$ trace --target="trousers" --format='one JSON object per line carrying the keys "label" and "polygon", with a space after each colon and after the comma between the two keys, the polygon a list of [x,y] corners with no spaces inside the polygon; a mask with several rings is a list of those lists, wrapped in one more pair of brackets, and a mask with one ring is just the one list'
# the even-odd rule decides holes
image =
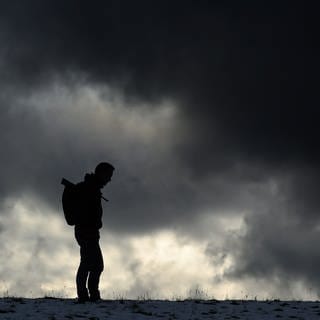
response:
{"label": "trousers", "polygon": [[75,237],[80,247],[80,263],[77,272],[76,278],[77,294],[79,299],[88,300],[90,294],[90,300],[96,300],[100,299],[100,293],[99,288],[100,276],[104,268],[103,256],[101,250],[99,243],[100,235],[99,230],[83,229],[76,226],[75,229]]}

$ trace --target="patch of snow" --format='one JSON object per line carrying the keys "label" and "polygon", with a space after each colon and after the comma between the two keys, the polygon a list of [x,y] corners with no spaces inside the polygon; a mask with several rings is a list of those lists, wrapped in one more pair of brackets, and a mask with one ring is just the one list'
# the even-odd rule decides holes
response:
{"label": "patch of snow", "polygon": [[37,320],[44,319],[53,320],[70,319],[74,320],[79,319],[99,320],[104,319],[115,319],[119,320],[140,319],[173,319],[177,320],[194,319],[245,319],[249,320],[257,319],[261,320],[282,318],[314,320],[320,318],[320,302],[292,301],[282,301],[276,300],[268,301],[236,300],[227,300],[223,301],[213,300],[187,300],[177,301],[155,300],[103,300],[97,303],[89,303],[79,304],[73,299],[45,298],[34,299],[20,298],[2,298],[0,301],[0,320],[7,320],[30,319]]}

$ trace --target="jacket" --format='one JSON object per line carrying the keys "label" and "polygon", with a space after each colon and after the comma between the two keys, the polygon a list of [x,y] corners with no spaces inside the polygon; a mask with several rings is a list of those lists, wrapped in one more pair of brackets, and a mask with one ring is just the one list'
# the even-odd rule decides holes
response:
{"label": "jacket", "polygon": [[84,180],[76,185],[77,189],[78,187],[79,194],[78,221],[75,228],[87,229],[91,229],[98,230],[102,227],[102,216],[103,212],[101,202],[101,195],[102,195],[95,176],[92,172],[91,174],[86,174]]}

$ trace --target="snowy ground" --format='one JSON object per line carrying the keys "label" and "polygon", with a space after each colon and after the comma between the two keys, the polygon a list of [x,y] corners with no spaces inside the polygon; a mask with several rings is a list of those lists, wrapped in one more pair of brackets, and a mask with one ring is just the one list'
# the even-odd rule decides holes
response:
{"label": "snowy ground", "polygon": [[119,320],[142,319],[191,319],[273,319],[303,319],[307,320],[320,319],[320,302],[280,301],[253,301],[227,300],[228,301],[204,300],[167,301],[153,300],[140,301],[132,300],[105,300],[99,303],[94,303],[76,304],[75,300],[69,299],[44,298],[40,299],[12,298],[2,298],[0,301],[0,319],[46,319],[50,320],[75,319],[88,319],[92,320],[103,319],[115,319]]}

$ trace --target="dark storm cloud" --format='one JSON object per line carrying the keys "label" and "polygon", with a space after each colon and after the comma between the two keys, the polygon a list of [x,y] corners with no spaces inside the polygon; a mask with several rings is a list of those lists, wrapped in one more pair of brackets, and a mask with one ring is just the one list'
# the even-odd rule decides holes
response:
{"label": "dark storm cloud", "polygon": [[[315,58],[312,35],[306,27],[307,11],[303,6],[265,3],[254,4],[230,2],[226,4],[203,2],[163,2],[97,1],[89,4],[85,1],[53,2],[45,4],[39,1],[24,3],[16,1],[1,5],[1,37],[4,44],[1,56],[5,62],[4,79],[20,85],[41,84],[56,74],[72,72],[86,75],[88,81],[105,81],[111,85],[124,88],[128,99],[156,100],[164,96],[172,96],[182,102],[186,122],[190,120],[190,138],[185,146],[181,146],[181,157],[199,170],[210,170],[212,163],[219,168],[232,165],[234,156],[247,160],[270,161],[274,164],[290,161],[319,160],[319,153],[312,140],[318,133],[316,103],[311,81],[311,68]],[[192,156],[194,148],[198,150],[197,157]]]}
{"label": "dark storm cloud", "polygon": [[[320,240],[319,224],[310,225],[303,220],[291,215],[291,213],[283,214],[286,209],[280,207],[263,213],[255,212],[255,214],[247,217],[246,223],[247,231],[245,236],[232,238],[229,242],[227,252],[230,253],[235,262],[233,266],[224,275],[226,279],[241,280],[259,279],[261,281],[265,280],[270,283],[274,283],[275,288],[275,292],[280,292],[286,288],[287,290],[294,287],[299,282],[305,283],[307,288],[319,295],[319,285],[318,266],[320,262],[319,250],[316,245]],[[304,216],[304,211],[299,213]]]}
{"label": "dark storm cloud", "polygon": [[[141,177],[145,174],[141,166],[133,176],[124,161],[119,163],[123,178],[114,188],[114,209],[121,201],[117,216],[107,217],[115,228],[129,229],[139,221],[137,229],[147,230],[151,226],[163,226],[195,220],[194,212],[209,211],[248,210],[263,198],[263,192],[254,201],[255,187],[264,185],[270,178],[281,184],[278,194],[287,199],[284,206],[276,207],[277,214],[284,217],[283,223],[277,226],[277,233],[284,234],[288,229],[288,236],[274,249],[270,210],[274,205],[274,199],[265,194],[265,214],[247,218],[248,234],[242,241],[238,257],[239,268],[233,272],[238,275],[245,273],[257,274],[266,267],[263,263],[258,266],[253,263],[260,260],[263,250],[269,253],[273,268],[281,268],[294,276],[297,266],[285,263],[304,250],[317,259],[311,244],[318,237],[316,231],[310,233],[301,247],[294,243],[297,229],[302,238],[310,221],[317,224],[320,205],[316,194],[319,189],[319,154],[318,95],[315,89],[316,48],[312,12],[304,4],[263,2],[163,1],[51,1],[11,1],[0,5],[0,38],[2,45],[0,51],[1,89],[1,143],[5,151],[1,155],[1,166],[10,163],[10,170],[3,170],[0,184],[1,196],[5,197],[25,189],[30,189],[53,204],[59,191],[51,185],[63,171],[76,178],[85,166],[79,157],[90,157],[84,163],[92,165],[102,155],[113,154],[111,148],[101,154],[98,144],[90,147],[86,142],[70,149],[71,143],[65,134],[57,135],[52,124],[45,126],[37,113],[28,110],[15,113],[18,98],[49,87],[52,82],[63,80],[68,87],[80,82],[84,84],[105,84],[122,92],[131,109],[146,101],[152,108],[165,98],[173,99],[179,108],[179,120],[185,133],[163,159],[172,165],[172,171],[164,175],[159,170],[160,166],[154,166],[152,183]],[[63,154],[73,155],[73,165],[63,165]],[[315,271],[306,266],[299,271],[311,279]],[[292,217],[298,221],[296,226],[286,229]],[[260,246],[255,250],[247,249],[253,242]],[[34,161],[34,155],[43,157],[41,163]],[[261,231],[263,220],[268,226]],[[289,176],[287,184],[280,183]]]}
{"label": "dark storm cloud", "polygon": [[[262,190],[261,194],[256,194],[256,200],[251,208],[251,212],[245,215],[244,223],[241,230],[229,233],[222,244],[210,243],[207,248],[207,255],[211,257],[213,265],[222,265],[230,258],[233,262],[230,267],[226,268],[222,278],[231,280],[242,281],[243,287],[250,286],[250,281],[265,281],[267,285],[259,289],[256,293],[273,294],[280,296],[285,292],[284,296],[294,296],[298,293],[294,289],[300,283],[304,283],[310,292],[314,292],[319,296],[319,278],[317,270],[320,260],[319,253],[316,245],[320,240],[319,203],[317,196],[317,187],[319,179],[318,169],[311,168],[297,168],[294,172],[288,171],[275,179],[276,183],[268,192]],[[273,285],[272,289],[268,288],[269,283]]]}

